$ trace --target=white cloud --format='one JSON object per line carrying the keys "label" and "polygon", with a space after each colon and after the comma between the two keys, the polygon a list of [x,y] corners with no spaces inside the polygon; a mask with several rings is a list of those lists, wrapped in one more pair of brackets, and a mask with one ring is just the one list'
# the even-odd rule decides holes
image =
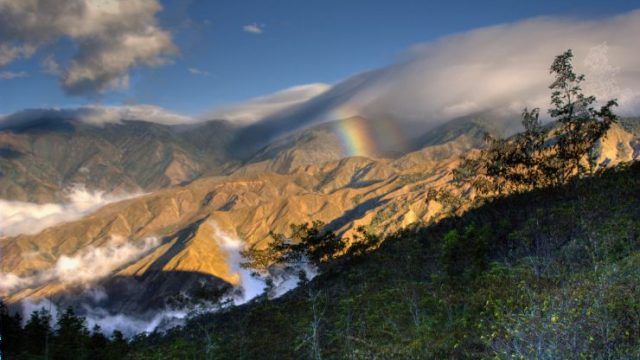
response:
{"label": "white cloud", "polygon": [[159,240],[153,236],[135,243],[122,238],[113,237],[109,242],[99,247],[89,246],[83,248],[71,256],[64,255],[60,256],[52,267],[39,271],[35,274],[22,277],[11,273],[0,273],[0,294],[9,294],[24,288],[36,288],[45,284],[57,283],[65,285],[90,285],[97,281],[106,277],[122,266],[130,263],[148,253],[160,244]]}
{"label": "white cloud", "polygon": [[40,204],[17,201],[11,201],[0,199],[0,238],[4,236],[13,236],[21,234],[35,234],[47,228],[58,224],[75,220],[80,218],[90,213],[107,204],[119,201],[136,196],[132,194],[115,196],[106,194],[100,191],[94,192],[89,192],[82,186],[75,186],[68,194],[68,202],[63,204]]}
{"label": "white cloud", "polygon": [[107,106],[90,105],[76,108],[63,108],[31,109],[25,110],[4,116],[0,116],[0,128],[12,126],[46,117],[52,119],[71,119],[81,121],[88,124],[101,125],[107,123],[119,123],[123,120],[134,120],[150,122],[168,125],[187,124],[195,121],[193,118],[172,112],[157,106],[149,105]]}
{"label": "white cloud", "polygon": [[[79,310],[80,315],[84,317],[88,328],[92,329],[96,324],[100,326],[102,333],[109,337],[115,329],[121,331],[125,336],[129,338],[142,333],[149,333],[155,331],[163,331],[175,326],[182,325],[186,319],[191,313],[191,309],[177,310],[163,310],[152,313],[143,314],[127,315],[120,313],[114,314],[103,308],[82,303]],[[59,315],[64,311],[55,303],[47,299],[40,299],[36,301],[26,300],[20,302],[23,318],[23,326],[27,322],[32,312],[44,309],[52,314],[51,324],[54,325],[58,320]]]}
{"label": "white cloud", "polygon": [[0,67],[22,58],[28,58],[45,45],[54,43],[63,38],[71,39],[77,47],[77,52],[59,76],[63,88],[70,94],[81,95],[97,93],[113,89],[123,88],[128,85],[128,73],[131,68],[137,66],[156,66],[167,62],[167,57],[175,53],[176,49],[169,33],[157,25],[156,14],[161,10],[161,6],[157,0],[140,0],[134,1],[114,0],[3,0],[0,3]]}
{"label": "white cloud", "polygon": [[310,99],[327,91],[330,87],[329,85],[320,83],[309,84],[291,87],[268,95],[253,98],[243,102],[219,107],[208,113],[203,117],[211,119],[223,119],[242,124],[248,124],[256,122],[266,117],[296,105],[302,104]]}
{"label": "white cloud", "polygon": [[55,76],[60,76],[62,73],[62,71],[59,64],[53,55],[48,55],[43,59],[41,63],[42,71],[47,74]]}
{"label": "white cloud", "polygon": [[243,268],[241,264],[247,260],[241,256],[241,251],[245,249],[245,242],[236,236],[227,232],[223,231],[215,221],[210,221],[209,224],[213,227],[215,240],[220,248],[227,253],[228,258],[227,261],[232,271],[237,274],[240,279],[240,283],[238,287],[239,297],[234,292],[231,295],[235,305],[243,304],[264,293],[267,287],[266,282],[267,277],[271,280],[273,287],[267,295],[271,298],[276,298],[297,287],[299,283],[299,279],[298,274],[303,270],[309,280],[314,278],[318,273],[316,268],[312,265],[305,261],[295,264],[290,264],[273,266],[266,272],[262,274],[253,274],[252,270]]}
{"label": "white cloud", "polygon": [[[630,89],[639,95],[640,87],[640,49],[637,45],[637,35],[640,31],[640,10],[624,15],[600,20],[586,21],[557,18],[538,18],[507,25],[488,27],[445,38],[433,43],[417,46],[404,55],[402,62],[386,69],[372,85],[361,91],[349,101],[349,106],[358,108],[363,114],[385,112],[395,113],[407,118],[447,119],[479,111],[511,108],[520,109],[525,106],[536,106],[547,108],[549,103],[549,85],[552,79],[548,69],[554,57],[569,48],[574,49],[576,69],[591,78],[594,69],[584,65],[584,61],[594,49],[606,42],[608,50],[606,54],[607,65],[619,69],[614,75],[620,89]],[[604,99],[622,96],[618,90],[599,94]],[[584,84],[585,91],[590,91],[593,86],[593,82]],[[624,111],[629,109],[630,104],[622,102],[621,107]]]}
{"label": "white cloud", "polygon": [[210,225],[213,229],[216,242],[221,249],[226,252],[228,257],[227,261],[232,271],[237,274],[240,279],[241,297],[234,299],[236,305],[247,302],[263,293],[266,286],[263,281],[252,276],[250,270],[242,268],[240,264],[245,261],[240,252],[244,249],[244,242],[237,237],[222,230],[217,223],[211,221]]}
{"label": "white cloud", "polygon": [[264,25],[255,23],[253,23],[245,25],[242,27],[243,31],[254,34],[262,34],[264,30]]}
{"label": "white cloud", "polygon": [[27,72],[23,71],[16,72],[8,71],[1,71],[0,74],[0,79],[5,80],[9,80],[13,79],[20,78],[28,77],[29,75]]}
{"label": "white cloud", "polygon": [[188,68],[188,72],[193,75],[194,75],[202,76],[207,77],[212,75],[207,71],[191,67],[193,68]]}
{"label": "white cloud", "polygon": [[640,10],[613,17],[591,20],[544,17],[503,25],[482,28],[446,37],[434,42],[415,46],[401,56],[397,63],[381,69],[360,74],[334,85],[331,89],[293,110],[270,118],[262,124],[257,125],[262,133],[270,131],[291,131],[298,127],[321,121],[335,120],[339,117],[361,115],[366,118],[402,120],[433,126],[453,118],[484,112],[518,115],[524,107],[541,107],[544,115],[549,107],[550,91],[548,87],[552,80],[549,68],[555,56],[571,48],[575,56],[574,62],[577,72],[586,74],[588,80],[583,87],[586,93],[595,93],[601,101],[618,97],[621,106],[615,111],[623,115],[637,115],[640,111],[640,51],[636,37],[640,34]]}

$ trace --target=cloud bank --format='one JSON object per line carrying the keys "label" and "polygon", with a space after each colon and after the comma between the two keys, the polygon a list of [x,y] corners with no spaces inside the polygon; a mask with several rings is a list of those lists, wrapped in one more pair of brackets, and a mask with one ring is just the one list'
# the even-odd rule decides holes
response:
{"label": "cloud bank", "polygon": [[5,116],[0,116],[0,131],[4,129],[43,119],[58,120],[74,120],[93,125],[114,124],[120,123],[124,120],[132,120],[149,122],[167,125],[189,124],[195,121],[193,118],[173,112],[157,106],[149,105],[109,106],[90,105],[76,108],[53,108],[31,109],[24,110]]}
{"label": "cloud bank", "polygon": [[0,294],[8,294],[24,288],[33,288],[49,283],[59,283],[65,285],[89,285],[109,275],[115,270],[143,256],[160,244],[159,240],[154,237],[147,238],[140,242],[136,243],[129,242],[122,238],[114,237],[107,243],[99,247],[87,246],[71,256],[64,255],[60,256],[52,267],[38,272],[33,275],[21,277],[11,273],[0,273]]}
{"label": "cloud bank", "polygon": [[308,84],[291,87],[271,94],[250,99],[244,102],[220,107],[204,115],[203,118],[214,119],[222,119],[241,124],[247,125],[261,120],[293,106],[299,105],[327,91],[331,86],[321,83]]}
{"label": "cloud bank", "polygon": [[216,222],[212,221],[208,223],[210,224],[214,231],[215,240],[220,248],[227,253],[227,261],[232,271],[237,274],[240,279],[239,291],[240,295],[233,299],[234,304],[238,305],[247,302],[263,293],[266,286],[263,281],[252,276],[250,270],[242,268],[240,264],[245,261],[240,252],[244,249],[244,242],[237,237],[222,230]]}
{"label": "cloud bank", "polygon": [[311,265],[306,262],[302,262],[298,264],[288,264],[283,267],[273,268],[263,274],[254,274],[252,270],[243,268],[241,264],[247,260],[242,256],[241,251],[245,249],[245,242],[236,236],[222,230],[214,220],[209,222],[214,231],[215,240],[220,248],[227,253],[228,258],[227,261],[232,271],[237,274],[240,279],[240,283],[231,297],[235,306],[243,304],[263,294],[267,289],[267,285],[266,281],[269,277],[273,285],[268,294],[269,298],[276,298],[297,287],[299,282],[298,273],[303,270],[309,280],[314,278],[317,274],[317,270]]}
{"label": "cloud bank", "polygon": [[[103,334],[110,336],[114,330],[120,330],[126,337],[130,338],[138,334],[152,332],[156,330],[162,331],[180,325],[184,324],[184,321],[190,314],[188,310],[169,310],[159,311],[153,314],[139,314],[135,315],[113,314],[102,308],[89,305],[90,304],[81,304],[79,310],[80,314],[85,318],[86,324],[88,329],[92,329],[95,325],[99,325]],[[33,311],[38,311],[42,309],[49,311],[52,317],[51,324],[55,325],[59,315],[65,310],[49,299],[41,299],[36,301],[27,300],[21,301],[21,311],[23,318],[23,326],[28,321],[29,317]]]}
{"label": "cloud bank", "polygon": [[22,58],[29,58],[40,49],[63,39],[70,39],[78,50],[64,69],[58,69],[60,83],[67,93],[75,95],[89,95],[112,89],[127,88],[129,79],[128,74],[130,69],[137,66],[156,66],[166,63],[167,57],[177,53],[170,33],[160,28],[155,15],[161,10],[161,6],[157,0],[0,0],[0,67]]}
{"label": "cloud bank", "polygon": [[[6,128],[43,119],[76,120],[84,123],[96,125],[120,123],[124,120],[132,120],[149,122],[167,125],[180,125],[196,123],[213,119],[218,120],[226,120],[241,125],[248,125],[256,122],[285,110],[298,106],[330,89],[329,85],[321,83],[313,83],[291,87],[271,94],[250,99],[245,101],[219,107],[198,117],[193,117],[170,111],[161,107],[147,104],[114,106],[97,105],[63,108],[39,108],[22,110],[8,115],[0,116],[0,131]],[[186,69],[190,74],[198,76],[212,76],[209,72],[194,68]],[[47,71],[56,71],[55,65],[45,60]]]}
{"label": "cloud bank", "polygon": [[63,204],[40,204],[17,201],[11,201],[0,199],[0,237],[7,236],[15,236],[21,234],[35,234],[49,227],[62,223],[76,220],[90,213],[107,204],[138,196],[138,194],[120,195],[118,196],[106,194],[102,191],[92,192],[87,190],[82,186],[75,186],[68,194],[68,202]]}
{"label": "cloud bank", "polygon": [[[570,48],[575,54],[574,64],[578,72],[587,74],[584,91],[593,93],[601,99],[620,98],[620,111],[624,113],[638,112],[637,98],[640,93],[640,48],[637,44],[637,35],[640,31],[640,10],[619,16],[596,20],[583,20],[547,17],[479,29],[445,38],[435,42],[416,46],[403,55],[401,61],[377,74],[373,84],[352,97],[346,105],[365,115],[375,116],[383,112],[395,114],[400,118],[419,119],[434,121],[453,118],[479,112],[501,110],[518,113],[524,106],[548,108],[550,92],[548,85],[553,81],[548,69],[555,56]],[[615,86],[602,86],[603,81],[613,82]]]}
{"label": "cloud bank", "polygon": [[618,98],[621,105],[616,111],[623,115],[637,115],[640,111],[640,48],[636,39],[640,31],[640,10],[613,17],[591,20],[550,17],[535,18],[514,23],[482,28],[442,38],[434,42],[414,46],[403,54],[396,63],[386,67],[356,75],[332,86],[329,90],[296,107],[269,115],[262,121],[247,128],[238,144],[250,144],[276,138],[282,134],[320,122],[342,119],[358,115],[371,119],[388,119],[393,123],[403,123],[399,130],[412,129],[408,124],[422,124],[424,130],[455,118],[482,113],[489,113],[501,116],[517,117],[524,107],[541,107],[544,115],[549,105],[549,84],[553,81],[548,69],[555,56],[571,48],[575,54],[574,63],[577,71],[586,74],[587,80],[583,87],[586,93],[592,93],[602,100]]}

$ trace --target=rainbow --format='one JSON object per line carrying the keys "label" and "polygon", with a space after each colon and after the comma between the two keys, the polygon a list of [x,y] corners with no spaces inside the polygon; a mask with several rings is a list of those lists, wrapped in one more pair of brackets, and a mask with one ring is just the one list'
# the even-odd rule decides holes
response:
{"label": "rainbow", "polygon": [[371,156],[375,154],[377,149],[376,143],[372,137],[366,120],[360,117],[350,117],[336,123],[337,133],[341,143],[344,155],[349,156]]}
{"label": "rainbow", "polygon": [[346,106],[344,106],[330,113],[330,119],[335,120],[339,120],[334,122],[334,130],[337,133],[345,156],[359,156],[372,157],[377,155],[382,151],[392,149],[401,149],[405,144],[405,137],[395,121],[384,119],[369,120],[361,117],[356,110]]}

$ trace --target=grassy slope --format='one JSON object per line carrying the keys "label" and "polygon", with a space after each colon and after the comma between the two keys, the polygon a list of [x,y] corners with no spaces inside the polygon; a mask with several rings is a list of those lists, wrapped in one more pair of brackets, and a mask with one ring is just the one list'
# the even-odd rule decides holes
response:
{"label": "grassy slope", "polygon": [[429,227],[404,230],[388,238],[378,250],[362,258],[334,265],[310,283],[275,301],[259,300],[245,306],[195,319],[183,328],[163,336],[155,335],[135,340],[130,358],[172,358],[259,359],[317,358],[318,352],[325,358],[455,358],[503,357],[576,358],[582,353],[589,357],[638,357],[640,352],[640,163],[557,189],[548,189],[492,201],[459,217],[446,219]]}

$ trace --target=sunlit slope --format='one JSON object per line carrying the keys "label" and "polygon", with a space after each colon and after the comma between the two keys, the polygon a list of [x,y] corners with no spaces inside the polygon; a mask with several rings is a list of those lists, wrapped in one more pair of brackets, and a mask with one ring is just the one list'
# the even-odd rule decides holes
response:
{"label": "sunlit slope", "polygon": [[[158,241],[127,263],[120,264],[104,275],[103,281],[108,285],[119,279],[136,279],[141,292],[162,297],[171,295],[199,281],[200,276],[208,277],[216,285],[237,284],[239,279],[228,263],[228,254],[220,245],[214,230],[214,225],[245,241],[248,246],[264,246],[269,240],[269,231],[288,233],[289,225],[317,220],[327,223],[329,227],[347,236],[359,226],[366,226],[370,231],[386,232],[417,223],[426,222],[442,216],[443,205],[427,196],[428,190],[443,187],[452,180],[451,172],[458,163],[460,156],[479,145],[478,138],[472,134],[464,133],[448,141],[432,145],[393,160],[353,157],[316,164],[299,166],[286,173],[269,172],[200,179],[185,185],[160,190],[145,196],[109,205],[80,220],[55,226],[35,235],[24,235],[0,240],[0,271],[22,277],[58,266],[61,255],[73,256],[89,248],[104,248],[112,245],[114,240],[143,245],[151,237]],[[615,124],[601,147],[601,164],[612,164],[638,157],[637,136]],[[6,293],[9,301],[63,294],[69,286],[61,279],[52,279]],[[181,280],[169,281],[162,274],[184,274]],[[122,306],[136,306],[135,302]]]}
{"label": "sunlit slope", "polygon": [[0,198],[44,203],[61,201],[64,195],[63,191],[76,184],[84,184],[87,188],[113,192],[148,191],[182,183],[210,173],[220,173],[228,160],[225,148],[235,130],[234,126],[224,121],[214,121],[188,126],[171,126],[139,121],[127,121],[99,125],[87,124],[80,121],[63,119],[40,119],[40,120],[0,127]]}

